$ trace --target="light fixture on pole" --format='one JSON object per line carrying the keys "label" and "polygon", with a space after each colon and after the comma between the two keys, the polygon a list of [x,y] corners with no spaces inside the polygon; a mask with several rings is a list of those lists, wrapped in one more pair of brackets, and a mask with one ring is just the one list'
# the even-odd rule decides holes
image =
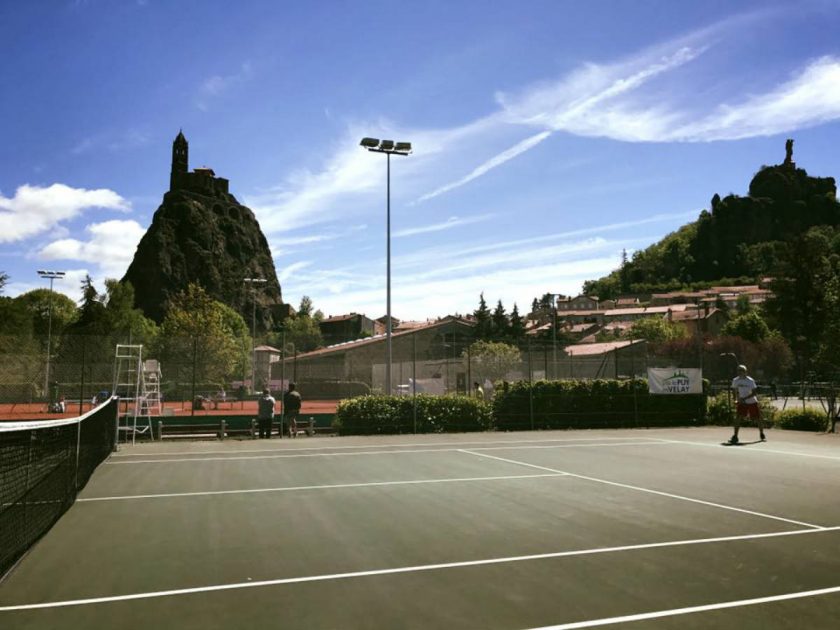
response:
{"label": "light fixture on pole", "polygon": [[65,275],[65,271],[43,270],[38,270],[37,273],[42,278],[48,278],[50,282],[48,306],[48,337],[45,373],[45,384],[44,391],[46,396],[49,397],[49,382],[51,355],[51,324],[53,285],[54,279],[62,279]]}
{"label": "light fixture on pole", "polygon": [[369,151],[387,154],[387,164],[386,213],[386,298],[387,305],[386,312],[386,340],[387,352],[385,382],[385,395],[391,395],[392,336],[391,305],[391,264],[390,225],[390,155],[397,155],[408,156],[412,151],[412,146],[410,142],[395,142],[391,140],[381,140],[374,138],[366,137],[361,140],[360,145]]}
{"label": "light fixture on pole", "polygon": [[552,375],[556,380],[557,374],[557,299],[564,296],[561,294],[555,294],[551,293],[552,307],[552,315],[553,319],[552,326],[552,354],[553,360]]}
{"label": "light fixture on pole", "polygon": [[256,284],[268,282],[263,278],[245,278],[243,282],[250,284],[252,291],[252,369],[251,390],[253,394],[256,390],[256,361],[255,330],[256,316],[255,318],[256,304]]}

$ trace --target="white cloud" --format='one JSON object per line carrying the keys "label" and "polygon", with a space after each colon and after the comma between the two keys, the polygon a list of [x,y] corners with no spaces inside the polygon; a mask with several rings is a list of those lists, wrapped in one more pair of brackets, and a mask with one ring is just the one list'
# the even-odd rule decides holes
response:
{"label": "white cloud", "polygon": [[278,281],[282,283],[296,274],[300,270],[312,265],[312,261],[299,261],[284,268],[281,272],[277,274]]}
{"label": "white cloud", "polygon": [[14,197],[8,198],[0,194],[0,243],[17,241],[55,229],[60,222],[68,220],[80,215],[83,211],[94,208],[101,208],[124,211],[130,210],[130,203],[113,191],[106,189],[89,190],[72,188],[62,184],[54,184],[46,188],[26,185],[21,186],[17,189]]}
{"label": "white cloud", "polygon": [[85,229],[91,237],[85,241],[69,238],[54,241],[42,248],[37,254],[45,260],[62,260],[87,262],[96,264],[104,277],[121,278],[132,260],[139,242],[146,230],[136,222],[131,220],[112,220],[90,225]]}
{"label": "white cloud", "polygon": [[395,238],[411,236],[428,233],[449,230],[454,228],[477,223],[485,221],[493,217],[492,213],[470,217],[460,217],[454,216],[449,218],[445,221],[429,225],[403,229],[393,232],[392,236]]}

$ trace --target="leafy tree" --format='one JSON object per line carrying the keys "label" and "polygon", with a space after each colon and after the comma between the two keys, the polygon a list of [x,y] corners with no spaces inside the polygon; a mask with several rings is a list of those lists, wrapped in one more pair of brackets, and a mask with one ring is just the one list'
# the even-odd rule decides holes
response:
{"label": "leafy tree", "polygon": [[[203,384],[223,384],[241,373],[242,334],[247,336],[247,326],[239,315],[238,322],[229,308],[211,298],[201,286],[191,283],[187,289],[175,295],[170,302],[160,329],[157,352],[164,365],[170,363],[194,370],[196,382]],[[192,377],[184,374],[182,378]]]}
{"label": "leafy tree", "polygon": [[313,304],[311,298],[308,296],[304,295],[301,299],[298,311],[299,316],[307,317],[311,317],[312,315]]}
{"label": "leafy tree", "polygon": [[493,338],[499,340],[505,340],[509,335],[509,322],[503,305],[501,300],[499,300],[496,307],[493,312],[491,322],[492,325],[491,332]]}
{"label": "leafy tree", "polygon": [[2,295],[4,288],[7,283],[9,279],[9,275],[7,273],[0,271],[0,295]]}
{"label": "leafy tree", "polygon": [[[59,336],[66,326],[73,322],[77,316],[76,304],[69,298],[63,294],[44,288],[39,288],[20,295],[13,301],[28,311],[31,319],[32,331],[35,335],[47,337],[49,327],[54,335]],[[50,328],[50,309],[52,322]]]}
{"label": "leafy tree", "polygon": [[721,335],[736,336],[754,342],[760,342],[768,338],[771,334],[771,330],[760,314],[754,308],[734,317],[728,322],[724,326],[721,330]]}
{"label": "leafy tree", "polygon": [[122,282],[112,279],[105,279],[106,286],[105,319],[109,332],[117,336],[121,336],[129,343],[141,343],[148,344],[153,342],[158,332],[158,328],[155,322],[144,315],[142,310],[134,307],[135,299],[134,289],[130,281]]}
{"label": "leafy tree", "polygon": [[635,321],[631,327],[629,334],[632,339],[644,339],[650,342],[667,342],[689,336],[684,326],[682,326],[671,321],[663,317],[646,317]]}
{"label": "leafy tree", "polygon": [[525,329],[524,322],[519,313],[517,304],[515,302],[510,317],[510,336],[513,341],[516,342],[520,341],[525,335]]}
{"label": "leafy tree", "polygon": [[509,372],[519,367],[523,361],[520,352],[515,346],[501,342],[481,340],[473,343],[463,352],[462,356],[469,357],[472,373],[478,378],[474,379],[482,383],[486,378],[493,381],[503,378]]}
{"label": "leafy tree", "polygon": [[816,358],[816,365],[818,370],[823,376],[836,381],[840,375],[840,274],[835,274],[827,284],[825,289],[826,320],[823,334],[820,340]]}
{"label": "leafy tree", "polygon": [[285,336],[286,352],[308,352],[324,346],[324,340],[319,325],[324,317],[322,312],[318,310],[313,313],[313,302],[308,296],[303,296],[297,314],[284,320],[283,325],[285,333],[275,331],[269,337],[269,343],[280,349]]}
{"label": "leafy tree", "polygon": [[480,295],[480,301],[478,309],[473,313],[476,321],[475,332],[475,337],[479,339],[489,339],[492,333],[492,326],[490,312],[488,308],[482,291]]}

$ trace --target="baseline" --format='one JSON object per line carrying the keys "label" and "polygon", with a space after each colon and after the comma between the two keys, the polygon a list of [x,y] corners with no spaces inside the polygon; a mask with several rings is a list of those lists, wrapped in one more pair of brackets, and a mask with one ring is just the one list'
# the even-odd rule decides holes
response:
{"label": "baseline", "polygon": [[[233,455],[226,457],[201,457],[166,459],[154,459],[123,461],[114,461],[108,460],[102,465],[126,465],[217,461],[252,460],[332,457],[344,457],[370,455],[395,454],[431,453],[440,452],[464,452],[464,448],[431,448],[429,449],[403,449],[375,451],[361,451],[355,452],[286,454],[276,455]],[[667,445],[664,441],[651,441],[649,442],[617,442],[576,444],[562,444],[547,446],[511,446],[478,447],[482,450],[538,449],[596,447],[633,446],[644,445],[648,446]]]}
{"label": "baseline", "polygon": [[75,503],[144,499],[167,498],[222,495],[248,494],[328,489],[339,489],[402,485],[414,485],[459,482],[488,481],[545,478],[552,478],[569,476],[563,473],[548,473],[544,474],[496,476],[461,478],[452,478],[417,480],[374,482],[281,487],[235,490],[208,491],[173,493],[167,493],[81,498],[77,499]]}
{"label": "baseline", "polygon": [[545,471],[558,473],[563,472],[572,477],[647,493],[699,504],[738,512],[812,528],[816,530],[827,529],[823,526],[808,523],[787,518],[737,507],[651,489],[578,474],[519,461],[495,456],[469,450],[461,449],[463,453],[533,468]]}
{"label": "baseline", "polygon": [[20,604],[0,606],[0,613],[6,612],[100,604],[105,603],[179,596],[193,594],[281,585],[320,582],[375,576],[412,573],[456,568],[480,566],[548,559],[682,546],[816,534],[836,531],[840,531],[840,526],[815,529],[791,530],[792,531],[684,540],[558,552],[424,565],[289,578],[211,585],[207,586],[101,597],[30,604]]}

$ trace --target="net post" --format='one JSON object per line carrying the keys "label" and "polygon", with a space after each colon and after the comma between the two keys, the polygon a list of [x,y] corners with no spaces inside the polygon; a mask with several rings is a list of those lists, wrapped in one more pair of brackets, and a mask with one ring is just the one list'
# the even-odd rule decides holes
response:
{"label": "net post", "polygon": [[81,426],[82,421],[80,420],[77,424],[76,449],[75,457],[74,480],[74,487],[78,492],[78,475],[80,455]]}

